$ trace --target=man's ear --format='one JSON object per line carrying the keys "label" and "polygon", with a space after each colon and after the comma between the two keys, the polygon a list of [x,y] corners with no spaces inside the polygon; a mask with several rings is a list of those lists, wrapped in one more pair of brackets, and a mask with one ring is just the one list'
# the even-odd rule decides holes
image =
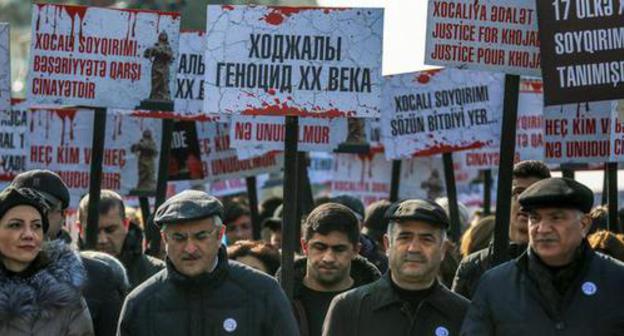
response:
{"label": "man's ear", "polygon": [[354,248],[356,256],[358,255],[361,249],[362,245],[359,241],[358,243],[355,244]]}
{"label": "man's ear", "polygon": [[301,248],[305,256],[306,255],[307,257],[308,253],[308,245],[304,238],[301,238],[300,241]]}
{"label": "man's ear", "polygon": [[164,243],[167,244],[168,242],[168,236],[162,231],[160,231],[161,238]]}
{"label": "man's ear", "polygon": [[585,239],[591,229],[593,223],[591,217],[588,215],[590,214],[582,214],[581,220],[580,221],[582,229],[582,234]]}
{"label": "man's ear", "polygon": [[220,241],[222,240],[226,230],[226,226],[225,225],[221,225],[221,228],[219,229],[218,240]]}
{"label": "man's ear", "polygon": [[387,233],[383,235],[383,241],[386,252],[386,256],[387,255],[390,247],[390,238]]}

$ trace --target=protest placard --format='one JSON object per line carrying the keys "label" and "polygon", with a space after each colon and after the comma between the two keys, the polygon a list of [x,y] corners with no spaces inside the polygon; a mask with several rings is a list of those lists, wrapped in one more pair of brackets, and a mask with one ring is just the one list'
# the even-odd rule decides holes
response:
{"label": "protest placard", "polygon": [[504,90],[504,75],[492,73],[460,70],[450,68],[389,76],[385,78],[383,97],[382,124],[382,141],[386,151],[386,158],[393,159],[418,155],[432,155],[447,152],[478,148],[498,142],[500,136]]}
{"label": "protest placard", "polygon": [[177,57],[180,16],[176,13],[50,4],[34,4],[32,18],[32,39],[27,93],[31,104],[75,105],[133,109],[146,100],[172,101],[171,91],[174,87],[175,62]]}
{"label": "protest placard", "polygon": [[210,5],[207,14],[207,52],[205,58],[205,113],[212,113],[266,115],[312,115],[374,117],[378,116],[381,91],[381,68],[383,17],[383,9],[365,8],[331,8]]}
{"label": "protest placard", "polygon": [[[30,147],[27,164],[29,169],[49,169],[58,173],[67,185],[72,196],[72,202],[76,202],[89,190],[94,114],[92,110],[67,108],[50,110],[33,110],[29,115],[29,129]],[[109,110],[107,114],[107,123],[102,170],[102,188],[114,190],[124,196],[135,190],[155,191],[159,145],[161,133],[161,124],[159,119],[135,117]]]}
{"label": "protest placard", "polygon": [[[518,105],[518,117],[516,123],[516,149],[514,162],[518,162],[524,160],[544,160],[544,138],[543,101],[543,89],[542,80],[535,78],[522,78],[520,84],[519,98]],[[478,149],[465,151],[457,153],[456,158],[462,161],[464,166],[468,169],[490,169],[499,167],[500,150],[498,141],[492,145]]]}
{"label": "protest placard", "polygon": [[230,133],[230,123],[196,122],[198,140],[200,149],[204,178],[207,181],[224,180],[259,175],[257,174],[279,171],[283,168],[284,156],[280,153],[270,153],[256,157],[239,160],[235,149],[231,146]]}
{"label": "protest placard", "polygon": [[[381,199],[388,199],[390,190],[392,162],[386,160],[382,153],[364,155],[358,154],[336,153],[334,157],[332,177],[330,184],[330,191],[332,195],[349,194],[358,197],[367,205]],[[422,157],[405,160],[402,165],[401,176],[401,185],[399,193],[401,197],[420,198],[435,198],[446,194],[441,157]]]}
{"label": "protest placard", "polygon": [[11,80],[10,57],[10,48],[9,25],[4,23],[0,23],[0,111],[5,111],[11,108]]}
{"label": "protest placard", "polygon": [[0,181],[11,181],[14,176],[26,170],[26,161],[28,152],[30,148],[30,139],[28,132],[28,110],[25,100],[13,100],[10,109],[0,110]]}
{"label": "protest placard", "polygon": [[538,19],[542,53],[545,105],[558,105],[591,101],[600,101],[624,98],[624,57],[624,0],[554,0],[552,1],[537,1]]}
{"label": "protest placard", "polygon": [[174,129],[172,133],[172,138],[170,154],[169,169],[169,180],[199,180],[203,179],[203,170],[199,145],[197,134],[196,126],[194,121],[176,121],[174,124]]}
{"label": "protest placard", "polygon": [[451,66],[465,69],[486,70],[519,75],[540,76],[540,54],[535,1],[494,0],[476,1],[472,0],[429,0],[427,26],[425,64]]}
{"label": "protest placard", "polygon": [[321,152],[309,152],[309,161],[310,163],[307,170],[309,179],[311,184],[325,184],[331,182],[332,178],[332,174],[334,166],[334,157],[333,153]]}
{"label": "protest placard", "polygon": [[609,100],[603,102],[590,102],[557,106],[549,106],[544,109],[544,127],[545,159],[546,163],[600,163],[608,161],[612,158],[611,139],[611,124],[612,104]]}
{"label": "protest placard", "polygon": [[[256,155],[260,155],[272,151],[283,151],[285,138],[285,117],[279,116],[244,116],[236,115],[231,118],[230,138],[232,139],[232,144],[241,158],[245,158]],[[315,151],[330,152],[345,140],[347,132],[347,118],[299,118],[298,151],[306,152]],[[248,153],[245,155],[241,155],[243,151]]]}
{"label": "protest placard", "polygon": [[179,56],[177,62],[177,73],[174,98],[174,109],[175,113],[187,116],[195,116],[203,114],[204,86],[205,68],[204,59],[204,55],[206,51],[206,36],[204,32],[198,31],[184,31],[180,33],[179,44]]}

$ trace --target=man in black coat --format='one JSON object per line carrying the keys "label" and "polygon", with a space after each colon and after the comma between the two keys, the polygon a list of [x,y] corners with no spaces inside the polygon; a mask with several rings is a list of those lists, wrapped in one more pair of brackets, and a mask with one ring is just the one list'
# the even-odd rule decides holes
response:
{"label": "man in black coat", "polygon": [[550,178],[535,183],[520,195],[519,200],[523,209],[529,212],[529,249],[518,258],[503,264],[485,273],[480,282],[462,328],[462,335],[486,336],[491,335],[624,335],[624,292],[621,287],[624,282],[624,264],[609,257],[592,251],[585,239],[591,225],[591,220],[588,214],[592,207],[594,195],[589,188],[571,179],[561,178]]}
{"label": "man in black coat", "polygon": [[[294,267],[295,271],[294,292],[292,304],[295,316],[298,322],[301,336],[321,336],[323,322],[332,299],[337,295],[350,289],[365,285],[375,281],[380,278],[379,270],[371,263],[364,258],[358,255],[359,242],[359,223],[354,213],[347,207],[337,203],[325,203],[315,208],[307,217],[303,226],[301,243],[303,251],[306,257],[296,261]],[[277,278],[281,277],[280,271]]]}
{"label": "man in black coat", "polygon": [[[87,303],[92,320],[96,336],[115,336],[116,327],[114,323],[118,318],[125,295],[126,288],[112,268],[105,263],[96,259],[81,255],[80,257],[87,274],[87,279],[83,291],[83,295]],[[37,190],[45,197],[50,209],[48,213],[49,228],[47,234],[49,240],[63,239],[63,227],[65,220],[65,213],[70,201],[69,190],[58,174],[48,170],[32,170],[20,174],[13,180],[11,186],[18,188],[31,188]]]}
{"label": "man in black coat", "polygon": [[223,207],[217,199],[201,191],[187,190],[170,198],[158,208],[155,214],[154,223],[159,226],[167,251],[166,268],[146,281],[127,296],[118,325],[118,336],[191,335],[298,335],[297,326],[285,294],[274,279],[240,263],[228,260],[225,248],[220,244],[226,229],[222,222]]}
{"label": "man in black coat", "polygon": [[388,210],[387,215],[389,221],[388,232],[384,239],[389,257],[389,270],[379,281],[347,292],[334,297],[324,322],[323,335],[349,336],[410,335],[432,335],[443,336],[454,335],[458,333],[469,303],[466,299],[450,291],[437,281],[438,270],[445,254],[446,229],[449,223],[446,213],[439,205],[429,201],[412,199],[393,204]]}
{"label": "man in black coat", "polygon": [[[516,258],[525,251],[528,243],[527,214],[521,210],[518,200],[518,196],[527,188],[536,182],[550,177],[550,170],[543,162],[531,160],[518,162],[514,167],[512,174],[512,194],[509,225],[509,243],[507,251],[510,258]],[[473,296],[480,279],[485,272],[494,266],[493,259],[493,243],[487,248],[471,253],[462,260],[456,272],[452,286],[453,291],[469,299]]]}
{"label": "man in black coat", "polygon": [[[98,207],[99,216],[98,221],[98,237],[96,249],[101,252],[107,253],[121,261],[126,270],[130,284],[130,291],[165,267],[165,263],[161,260],[145,254],[143,248],[143,233],[140,227],[129,220],[125,213],[125,206],[122,196],[111,190],[103,189],[101,192]],[[87,193],[80,201],[78,211],[78,220],[82,227],[86,228],[88,217],[89,197]],[[83,238],[87,230],[82,230]]]}

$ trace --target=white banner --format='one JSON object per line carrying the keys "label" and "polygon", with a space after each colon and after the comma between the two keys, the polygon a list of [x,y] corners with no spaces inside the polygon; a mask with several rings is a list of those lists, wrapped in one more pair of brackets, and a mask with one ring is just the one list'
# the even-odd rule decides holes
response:
{"label": "white banner", "polygon": [[202,164],[204,172],[204,177],[206,181],[224,180],[258,175],[259,174],[280,171],[283,166],[283,154],[279,153],[271,153],[260,156],[242,160],[237,157],[236,150],[231,147],[230,136],[230,125],[226,123],[202,122],[196,122],[197,133],[202,159]]}
{"label": "white banner", "polygon": [[378,117],[381,92],[381,66],[383,23],[383,9],[367,8],[328,8],[209,5],[207,16],[207,40],[205,94],[205,113],[214,113],[260,115],[312,115]]}
{"label": "white banner", "polygon": [[611,149],[611,124],[612,104],[609,100],[601,102],[595,102],[563,105],[559,106],[547,106],[544,110],[544,116],[545,132],[544,136],[545,146],[545,159],[547,163],[602,163],[614,159],[613,153]]}
{"label": "white banner", "polygon": [[[516,148],[514,162],[529,160],[544,161],[544,128],[543,105],[543,87],[541,79],[534,79],[522,78],[520,84],[519,98],[518,105],[518,113],[516,125]],[[500,144],[497,142],[489,146],[478,149],[458,153],[457,158],[463,160],[464,166],[468,169],[487,169],[498,168],[499,164]]]}
{"label": "white banner", "polygon": [[540,76],[541,72],[540,44],[538,35],[537,14],[534,1],[500,0],[486,0],[482,1],[466,0],[429,0],[425,64],[451,66],[463,69],[485,70],[519,75]]}
{"label": "white banner", "polygon": [[483,147],[499,141],[500,136],[504,90],[504,74],[499,74],[451,69],[440,69],[385,77],[382,118],[382,139],[386,152],[386,158],[393,159],[418,155],[427,156],[442,153]]}
{"label": "white banner", "polygon": [[[367,205],[381,199],[388,199],[390,194],[392,169],[392,162],[386,160],[382,153],[368,155],[348,154],[335,154],[335,160],[330,189],[332,196],[347,194],[357,196]],[[402,161],[399,190],[399,198],[410,198],[433,199],[446,195],[446,191],[442,161],[440,156],[410,158]],[[458,185],[463,182],[461,174],[458,174]]]}
{"label": "white banner", "polygon": [[[231,120],[230,137],[232,141],[232,146],[236,148],[240,157],[250,157],[240,153],[246,151],[252,153],[261,154],[272,151],[283,151],[285,140],[285,117],[255,116],[246,116],[234,115]],[[346,139],[347,131],[347,118],[299,118],[298,151],[306,152],[317,151],[330,152]]]}
{"label": "white banner", "polygon": [[180,18],[179,14],[159,12],[48,4],[33,4],[32,35],[28,93],[29,101],[34,104],[79,105],[135,109],[144,99],[171,100],[176,67]]}
{"label": "white banner", "polygon": [[206,49],[206,37],[204,32],[181,32],[179,42],[179,57],[177,63],[177,75],[174,96],[175,112],[185,116],[191,116],[203,114],[204,87],[204,79],[205,73],[204,56]]}
{"label": "white banner", "polygon": [[11,108],[11,80],[10,57],[10,46],[9,25],[4,23],[0,23],[0,111],[5,111]]}
{"label": "white banner", "polygon": [[[73,202],[78,202],[80,197],[88,192],[90,180],[90,166],[91,162],[94,114],[92,110],[80,109],[57,109],[53,110],[35,110],[30,113],[29,137],[31,142],[28,160],[28,169],[49,169],[58,173],[69,187]],[[159,119],[135,117],[109,110],[107,114],[107,122],[102,169],[102,188],[114,190],[124,196],[135,190],[155,191],[160,144],[161,124]]]}
{"label": "white banner", "polygon": [[335,157],[333,153],[321,152],[310,152],[309,154],[310,164],[307,170],[309,179],[311,184],[325,184],[331,182],[334,167],[334,163]]}
{"label": "white banner", "polygon": [[0,111],[0,180],[5,181],[11,181],[15,175],[27,170],[26,165],[26,161],[30,145],[28,117],[28,111],[25,100],[14,100],[11,108]]}

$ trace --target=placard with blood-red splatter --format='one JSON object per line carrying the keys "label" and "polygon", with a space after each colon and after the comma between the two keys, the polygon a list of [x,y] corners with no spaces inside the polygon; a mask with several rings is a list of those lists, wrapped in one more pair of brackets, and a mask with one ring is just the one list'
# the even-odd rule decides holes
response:
{"label": "placard with blood-red splatter", "polygon": [[363,8],[320,8],[298,7],[237,6],[208,6],[206,35],[207,39],[205,91],[205,113],[215,113],[256,115],[312,115],[378,117],[382,85],[381,74],[383,19],[383,9]]}
{"label": "placard with blood-red splatter", "polygon": [[[173,93],[177,58],[180,16],[176,13],[49,4],[34,4],[32,18],[32,37],[28,84],[28,97],[32,104],[73,105],[133,109],[152,95],[152,85],[159,92],[165,92],[168,87],[171,98]],[[172,58],[152,51],[162,33],[166,34]],[[162,69],[160,79],[153,83],[153,68]],[[152,64],[163,64],[157,67]]]}
{"label": "placard with blood-red splatter", "polygon": [[[271,151],[283,151],[285,139],[285,117],[275,116],[247,116],[235,115],[231,119],[230,137],[232,141],[232,147],[236,148],[239,158],[249,158],[267,153]],[[340,143],[344,142],[347,136],[347,118],[299,118],[298,151],[304,152],[319,151],[332,152]]]}
{"label": "placard with blood-red splatter", "polygon": [[[88,192],[90,180],[90,170],[92,147],[94,114],[92,110],[66,108],[50,110],[34,110],[29,113],[28,128],[28,136],[30,140],[30,149],[28,153],[28,169],[49,169],[58,173],[68,186],[72,197],[72,204],[77,204],[81,196]],[[102,188],[113,190],[123,195],[127,195],[137,186],[139,177],[137,152],[132,150],[133,145],[139,142],[147,130],[150,132],[154,143],[160,148],[161,121],[157,119],[136,117],[110,110],[107,113],[105,140],[105,145],[102,169]],[[155,168],[157,165],[159,152],[152,159]]]}
{"label": "placard with blood-red splatter", "polygon": [[[387,161],[382,153],[362,154],[335,154],[330,190],[332,196],[347,194],[358,197],[367,205],[381,199],[388,199],[391,187],[392,161]],[[399,195],[402,198],[434,198],[446,195],[442,159],[438,156],[413,158],[402,161],[401,169]]]}
{"label": "placard with blood-red splatter", "polygon": [[11,80],[10,57],[10,48],[9,25],[4,23],[0,23],[0,111],[8,110],[11,106]]}
{"label": "placard with blood-red splatter", "polygon": [[280,171],[284,163],[284,154],[272,152],[249,158],[243,159],[239,159],[235,149],[231,147],[230,128],[230,123],[201,122],[196,122],[197,136],[200,148],[201,158],[205,181],[222,181],[235,178],[254,176],[260,174]]}
{"label": "placard with blood-red splatter", "polygon": [[[516,162],[527,160],[544,160],[544,132],[543,99],[543,85],[541,79],[535,78],[522,78],[520,84],[518,107],[518,112],[516,126],[516,150],[514,160]],[[500,143],[496,142],[491,145],[478,149],[459,152],[457,157],[464,161],[464,165],[469,169],[497,169],[499,165]]]}
{"label": "placard with blood-red splatter", "polygon": [[424,156],[483,147],[499,141],[501,125],[504,90],[504,74],[459,70],[450,68],[410,73],[385,77],[382,116],[382,141],[385,147],[387,159],[416,156]]}
{"label": "placard with blood-red splatter", "polygon": [[187,116],[199,115],[203,114],[204,88],[205,68],[204,59],[206,40],[206,34],[202,31],[188,31],[180,33],[179,46],[179,56],[177,62],[177,71],[175,89],[173,96],[175,105],[174,112]]}
{"label": "placard with blood-red splatter", "polygon": [[0,110],[0,181],[11,181],[14,176],[26,170],[26,161],[30,145],[30,139],[28,135],[28,107],[24,100],[13,99],[11,103],[10,109]]}

